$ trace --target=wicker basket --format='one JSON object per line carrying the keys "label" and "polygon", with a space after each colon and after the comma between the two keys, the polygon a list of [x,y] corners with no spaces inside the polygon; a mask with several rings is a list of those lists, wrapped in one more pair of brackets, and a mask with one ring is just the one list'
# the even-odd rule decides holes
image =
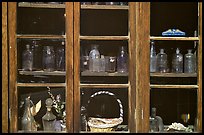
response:
{"label": "wicker basket", "polygon": [[88,102],[89,105],[91,99],[96,96],[99,95],[104,94],[112,96],[116,99],[119,105],[120,109],[120,117],[118,118],[103,118],[89,117],[88,120],[88,125],[90,129],[91,132],[107,132],[114,131],[117,126],[123,122],[123,107],[121,101],[118,99],[116,97],[113,93],[106,91],[101,91],[97,92],[92,95],[91,96],[90,100]]}

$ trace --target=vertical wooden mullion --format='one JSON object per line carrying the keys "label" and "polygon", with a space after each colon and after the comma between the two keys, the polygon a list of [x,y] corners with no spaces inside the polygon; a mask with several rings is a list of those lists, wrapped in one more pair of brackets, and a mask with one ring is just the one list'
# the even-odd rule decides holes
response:
{"label": "vertical wooden mullion", "polygon": [[65,19],[66,39],[65,49],[66,65],[66,100],[66,113],[67,117],[66,118],[66,122],[67,132],[72,133],[73,131],[73,78],[74,80],[73,75],[73,2],[66,2],[65,5],[65,15],[66,21]]}
{"label": "vertical wooden mullion", "polygon": [[16,32],[17,12],[17,3],[15,2],[8,2],[8,22],[9,30],[8,28],[9,36],[9,102],[10,124],[10,132],[17,132],[18,124],[17,117],[18,119],[17,111],[18,113],[18,107],[17,100],[18,102],[17,95],[17,84],[16,86],[17,80],[17,75],[16,77],[17,71],[17,51]]}
{"label": "vertical wooden mullion", "polygon": [[80,128],[80,62],[80,38],[79,40],[80,34],[80,2],[74,2],[74,133],[79,132]]}
{"label": "vertical wooden mullion", "polygon": [[7,33],[7,2],[2,2],[2,132],[4,133],[8,133],[8,47],[7,38],[8,40]]}

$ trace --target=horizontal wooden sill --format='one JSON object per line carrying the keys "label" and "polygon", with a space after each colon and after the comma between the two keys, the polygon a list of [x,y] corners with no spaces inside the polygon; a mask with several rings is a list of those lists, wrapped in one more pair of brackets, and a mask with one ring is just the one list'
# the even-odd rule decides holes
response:
{"label": "horizontal wooden sill", "polygon": [[150,73],[150,77],[197,77],[197,73]]}
{"label": "horizontal wooden sill", "polygon": [[18,5],[18,7],[25,7],[40,8],[65,8],[65,4],[51,3],[37,3],[23,2],[19,2]]}
{"label": "horizontal wooden sill", "polygon": [[129,38],[129,36],[80,36],[80,39],[83,40],[128,40]]}
{"label": "horizontal wooden sill", "polygon": [[17,34],[17,38],[25,38],[30,39],[34,38],[47,39],[63,39],[67,37],[64,35],[39,35],[35,34],[37,35],[32,34],[34,35],[26,34]]}
{"label": "horizontal wooden sill", "polygon": [[65,87],[66,85],[66,83],[17,83],[17,86],[22,87]]}
{"label": "horizontal wooden sill", "polygon": [[112,77],[116,76],[114,77],[121,76],[128,76],[128,73],[120,73],[116,72],[112,73],[104,72],[95,72],[87,71],[83,71],[82,73],[81,71],[81,76],[114,76]]}
{"label": "horizontal wooden sill", "polygon": [[170,37],[156,36],[150,36],[150,39],[153,40],[176,40],[189,41],[197,41],[200,39],[197,37]]}
{"label": "horizontal wooden sill", "polygon": [[174,88],[172,89],[176,88],[180,88],[179,89],[181,88],[186,89],[197,89],[198,87],[198,85],[162,85],[152,84],[151,83],[150,88]]}
{"label": "horizontal wooden sill", "polygon": [[113,10],[111,9],[124,10],[128,10],[129,8],[129,6],[127,5],[81,5],[81,9],[98,9],[96,10],[103,9],[108,9],[106,10],[110,9]]}
{"label": "horizontal wooden sill", "polygon": [[51,72],[40,70],[42,71],[19,71],[19,74],[22,75],[30,75],[39,76],[43,75],[54,76],[65,76],[66,75],[66,71],[55,71]]}
{"label": "horizontal wooden sill", "polygon": [[80,88],[128,88],[129,86],[129,84],[80,84]]}

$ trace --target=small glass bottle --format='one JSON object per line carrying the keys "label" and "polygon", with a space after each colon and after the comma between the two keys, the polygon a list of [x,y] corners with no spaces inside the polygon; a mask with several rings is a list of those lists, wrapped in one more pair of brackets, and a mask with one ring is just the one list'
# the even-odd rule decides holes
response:
{"label": "small glass bottle", "polygon": [[38,70],[38,71],[42,69],[42,52],[41,47],[37,42],[35,39],[33,42],[32,40],[33,48],[33,70]]}
{"label": "small glass bottle", "polygon": [[22,70],[27,71],[32,71],[33,69],[33,52],[30,45],[28,43],[26,46],[26,50],[23,51],[22,58]]}
{"label": "small glass bottle", "polygon": [[105,72],[105,59],[104,55],[101,55],[100,64],[100,72]]}
{"label": "small glass bottle", "polygon": [[183,71],[183,56],[180,52],[179,47],[178,49],[177,47],[176,52],[173,56],[172,61],[172,72],[177,73],[182,73]]}
{"label": "small glass bottle", "polygon": [[127,51],[126,51],[124,46],[123,45],[120,49],[119,54],[117,58],[117,72],[122,73],[127,73],[128,71],[128,56]]}
{"label": "small glass bottle", "polygon": [[156,62],[157,58],[156,57],[156,53],[154,45],[155,45],[154,41],[151,41],[151,45],[150,54],[150,72],[156,72]]}
{"label": "small glass bottle", "polygon": [[93,45],[92,48],[92,49],[89,54],[89,63],[90,61],[89,66],[89,70],[92,72],[100,72],[100,54],[98,50],[98,46],[97,45]]}
{"label": "small glass bottle", "polygon": [[25,108],[23,116],[21,121],[22,125],[22,130],[27,131],[35,131],[36,130],[35,127],[35,123],[33,122],[35,122],[34,118],[31,113],[30,104],[31,100],[30,102],[30,97],[27,97],[25,100]]}
{"label": "small glass bottle", "polygon": [[191,49],[189,49],[187,54],[185,54],[184,61],[184,72],[187,73],[195,73],[195,66],[196,60],[195,59],[195,55],[193,54]]}
{"label": "small glass bottle", "polygon": [[160,130],[158,129],[158,127],[159,129],[157,120],[156,115],[156,108],[152,108],[151,112],[150,123],[150,132],[156,132]]}
{"label": "small glass bottle", "polygon": [[164,51],[164,49],[160,49],[160,51],[157,55],[157,63],[156,61],[157,67],[157,72],[164,73],[168,72],[168,66],[167,55]]}
{"label": "small glass bottle", "polygon": [[85,106],[81,106],[81,130],[83,131],[87,131],[87,113],[86,115],[87,112]]}
{"label": "small glass bottle", "polygon": [[62,42],[62,46],[58,47],[56,50],[56,70],[61,71],[65,71],[65,53],[64,42]]}
{"label": "small glass bottle", "polygon": [[55,56],[54,47],[52,46],[45,46],[43,50],[43,70],[46,71],[54,71],[55,69]]}
{"label": "small glass bottle", "polygon": [[56,116],[53,114],[51,108],[52,110],[52,106],[53,102],[51,98],[47,98],[45,103],[46,103],[47,112],[46,113],[42,118],[43,128],[44,131],[55,131],[55,128]]}

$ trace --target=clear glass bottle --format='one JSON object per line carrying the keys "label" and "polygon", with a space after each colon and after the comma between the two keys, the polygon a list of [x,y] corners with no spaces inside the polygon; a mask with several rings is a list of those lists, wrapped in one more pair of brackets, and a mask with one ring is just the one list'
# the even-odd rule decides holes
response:
{"label": "clear glass bottle", "polygon": [[56,70],[61,71],[65,71],[65,51],[64,42],[62,42],[62,46],[58,47],[56,50]]}
{"label": "clear glass bottle", "polygon": [[35,39],[33,42],[32,40],[33,48],[33,70],[38,70],[38,71],[42,69],[42,52],[41,47],[37,42]]}
{"label": "clear glass bottle", "polygon": [[179,47],[178,49],[177,47],[176,52],[173,56],[172,61],[172,72],[177,73],[183,73],[183,56],[180,52]]}
{"label": "clear glass bottle", "polygon": [[98,49],[98,45],[93,45],[91,50],[89,54],[89,70],[92,72],[100,72],[100,54]]}
{"label": "clear glass bottle", "polygon": [[123,45],[120,49],[117,59],[117,72],[122,73],[127,73],[128,71],[128,56],[127,51],[126,51],[124,46]]}
{"label": "clear glass bottle", "polygon": [[45,46],[43,49],[43,70],[46,71],[54,71],[55,69],[55,56],[54,47],[52,46]]}
{"label": "clear glass bottle", "polygon": [[157,63],[156,61],[157,67],[157,72],[164,73],[168,72],[168,66],[167,55],[164,51],[164,49],[160,49],[160,51],[157,55]]}
{"label": "clear glass bottle", "polygon": [[156,72],[156,63],[157,57],[156,59],[157,56],[156,55],[155,46],[154,48],[155,43],[156,42],[152,41],[149,43],[151,44],[150,55],[150,72]]}
{"label": "clear glass bottle", "polygon": [[23,52],[22,57],[22,70],[27,71],[32,71],[33,69],[33,52],[31,47],[28,43],[26,46],[26,48]]}
{"label": "clear glass bottle", "polygon": [[47,112],[46,113],[42,118],[43,128],[44,131],[55,131],[55,128],[56,116],[53,114],[51,108],[52,110],[52,106],[53,102],[51,98],[47,98],[45,103],[46,103]]}
{"label": "clear glass bottle", "polygon": [[157,120],[156,115],[156,108],[152,108],[151,111],[150,124],[150,132],[156,132],[160,130],[158,129],[158,127],[159,129]]}
{"label": "clear glass bottle", "polygon": [[184,72],[187,73],[195,73],[195,64],[196,62],[195,55],[193,54],[191,49],[189,49],[187,54],[185,54],[184,59]]}
{"label": "clear glass bottle", "polygon": [[100,72],[105,72],[105,59],[104,55],[101,55],[100,64]]}
{"label": "clear glass bottle", "polygon": [[25,108],[23,116],[21,121],[22,125],[22,130],[27,131],[36,131],[35,124],[35,122],[34,118],[31,113],[30,105],[31,101],[30,102],[30,97],[27,97],[25,100]]}

